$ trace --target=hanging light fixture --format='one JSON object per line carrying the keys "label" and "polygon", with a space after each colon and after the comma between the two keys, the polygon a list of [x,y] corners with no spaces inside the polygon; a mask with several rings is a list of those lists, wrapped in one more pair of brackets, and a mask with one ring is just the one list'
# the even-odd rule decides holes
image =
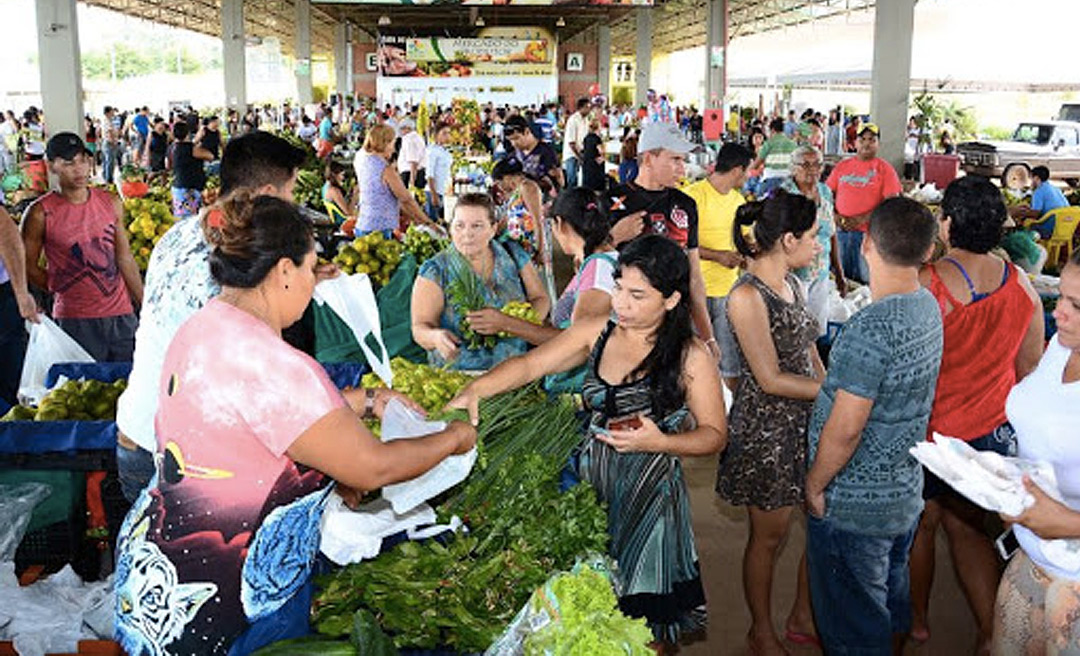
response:
{"label": "hanging light fixture", "polygon": [[378,26],[383,27],[391,25],[391,18],[387,15],[381,15],[378,20]]}
{"label": "hanging light fixture", "polygon": [[477,27],[483,27],[487,24],[486,23],[483,17],[478,15],[474,24]]}
{"label": "hanging light fixture", "polygon": [[559,16],[555,24],[555,26],[561,28],[566,26],[566,23],[563,17]]}

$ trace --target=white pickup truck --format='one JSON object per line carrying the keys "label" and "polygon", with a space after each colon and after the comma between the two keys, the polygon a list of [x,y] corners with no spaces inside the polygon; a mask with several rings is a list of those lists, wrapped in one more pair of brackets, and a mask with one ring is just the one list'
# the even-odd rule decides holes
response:
{"label": "white pickup truck", "polygon": [[1055,120],[1042,122],[1034,121],[1020,123],[1008,141],[980,141],[960,143],[957,147],[957,152],[961,159],[961,166],[967,173],[993,177],[1000,176],[1002,186],[1011,189],[1019,189],[1029,186],[1031,168],[1041,165],[1047,167],[1053,179],[1065,180],[1070,186],[1076,186],[1080,180],[1080,122],[1074,121]]}

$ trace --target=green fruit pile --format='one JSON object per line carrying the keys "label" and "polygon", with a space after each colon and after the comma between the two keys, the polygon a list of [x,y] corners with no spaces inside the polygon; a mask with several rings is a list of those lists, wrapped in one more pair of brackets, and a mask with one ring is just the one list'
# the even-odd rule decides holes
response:
{"label": "green fruit pile", "polygon": [[401,259],[404,248],[400,242],[383,238],[382,232],[374,232],[343,245],[332,261],[346,274],[365,273],[370,277],[374,285],[381,286],[387,284]]}
{"label": "green fruit pile", "polygon": [[95,380],[69,380],[62,385],[54,388],[45,396],[37,407],[17,405],[1,418],[0,421],[49,421],[72,420],[84,421],[95,420],[114,421],[116,416],[117,400],[127,386],[127,380],[121,379],[111,384]]}
{"label": "green fruit pile", "polygon": [[[391,359],[394,389],[410,397],[430,413],[439,412],[472,379],[469,375],[460,372],[437,369],[427,365],[414,363],[402,358]],[[386,387],[381,379],[374,373],[369,373],[362,378],[361,383],[364,388]]]}
{"label": "green fruit pile", "polygon": [[414,225],[410,225],[406,231],[403,240],[404,248],[414,256],[418,265],[429,259],[444,249],[450,240],[436,238],[426,230],[420,229]]}
{"label": "green fruit pile", "polygon": [[[538,325],[543,323],[538,314],[529,302],[525,301],[510,301],[502,307],[500,311],[504,314]],[[504,331],[499,333],[499,337],[511,337],[512,334]]]}
{"label": "green fruit pile", "polygon": [[145,272],[154,246],[173,224],[175,220],[168,203],[145,198],[128,198],[123,202],[125,214],[124,219],[132,254],[140,270]]}
{"label": "green fruit pile", "polygon": [[324,180],[322,175],[316,171],[300,170],[297,175],[297,181],[293,193],[294,201],[299,205],[306,206],[319,211],[323,211],[322,188]]}

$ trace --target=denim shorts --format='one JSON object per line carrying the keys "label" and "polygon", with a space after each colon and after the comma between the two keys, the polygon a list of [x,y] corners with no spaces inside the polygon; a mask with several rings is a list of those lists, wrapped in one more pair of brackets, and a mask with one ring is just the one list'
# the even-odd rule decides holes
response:
{"label": "denim shorts", "polygon": [[910,631],[911,618],[909,552],[916,528],[917,521],[903,534],[886,537],[871,536],[839,529],[832,520],[809,516],[807,528],[807,560],[810,592],[817,629],[826,653],[835,656],[892,656],[892,636]]}
{"label": "denim shorts", "polygon": [[739,378],[742,370],[742,363],[735,334],[728,320],[726,311],[727,297],[707,297],[707,307],[714,333],[720,353],[720,373],[723,378]]}
{"label": "denim shorts", "polygon": [[[973,440],[968,441],[969,445],[977,451],[991,451],[1003,456],[1016,456],[1017,442],[1015,431],[1007,421],[989,433]],[[947,494],[958,494],[947,484],[929,470],[924,467],[924,476],[923,499],[928,500],[934,499]]]}

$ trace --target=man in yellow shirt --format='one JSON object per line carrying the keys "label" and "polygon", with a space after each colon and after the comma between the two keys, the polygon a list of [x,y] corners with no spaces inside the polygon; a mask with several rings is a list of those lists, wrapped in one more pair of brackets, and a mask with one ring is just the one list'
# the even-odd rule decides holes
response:
{"label": "man in yellow shirt", "polygon": [[698,225],[700,265],[705,287],[707,308],[721,353],[721,373],[726,379],[739,376],[739,365],[733,342],[723,337],[732,334],[726,327],[725,298],[739,275],[739,268],[743,266],[743,259],[732,244],[736,210],[745,202],[740,190],[747,180],[747,170],[752,159],[750,151],[740,144],[726,143],[721,147],[716,160],[714,171],[706,178],[688,186],[683,191],[697,203],[699,221]]}

